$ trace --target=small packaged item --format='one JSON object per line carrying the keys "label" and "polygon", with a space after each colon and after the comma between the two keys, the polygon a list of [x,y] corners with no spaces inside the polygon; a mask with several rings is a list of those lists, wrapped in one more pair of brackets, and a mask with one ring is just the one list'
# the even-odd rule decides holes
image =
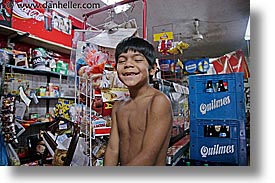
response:
{"label": "small packaged item", "polygon": [[27,53],[25,52],[20,51],[16,50],[12,50],[13,55],[15,62],[15,66],[25,67],[28,68],[28,66]]}

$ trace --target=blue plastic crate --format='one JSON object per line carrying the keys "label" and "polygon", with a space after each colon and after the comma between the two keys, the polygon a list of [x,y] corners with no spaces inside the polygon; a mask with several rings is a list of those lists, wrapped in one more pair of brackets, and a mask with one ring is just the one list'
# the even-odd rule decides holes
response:
{"label": "blue plastic crate", "polygon": [[[230,74],[208,75],[197,75],[189,77],[189,97],[190,115],[190,119],[198,120],[199,119],[206,120],[210,119],[221,120],[245,120],[245,103],[244,92],[243,73],[232,73]],[[223,80],[227,85],[227,91],[221,92],[216,92],[216,84],[219,80]],[[214,88],[214,93],[206,93],[206,85],[208,81],[212,81]]]}
{"label": "blue plastic crate", "polygon": [[230,138],[239,138],[245,136],[245,122],[244,120],[238,121],[240,120],[199,120],[193,121],[195,120],[190,120],[190,136],[205,137],[205,126],[228,126],[230,130],[229,132],[230,136]]}
{"label": "blue plastic crate", "polygon": [[[233,121],[217,120],[219,121],[211,120],[206,120],[204,121],[199,121],[195,122],[190,120],[190,158],[201,161],[206,161],[226,163],[237,164],[235,165],[246,166],[247,164],[247,155],[245,127],[245,121]],[[211,136],[209,135],[209,131],[206,130],[207,126],[208,128],[211,126],[227,126],[229,129],[227,137],[220,137],[218,132]]]}

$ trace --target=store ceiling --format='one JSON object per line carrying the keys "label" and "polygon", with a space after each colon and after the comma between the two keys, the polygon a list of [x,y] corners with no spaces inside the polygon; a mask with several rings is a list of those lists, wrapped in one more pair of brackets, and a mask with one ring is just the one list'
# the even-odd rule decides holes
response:
{"label": "store ceiling", "polygon": [[[190,46],[182,55],[183,59],[191,59],[200,58],[205,56],[211,58],[221,56],[237,49],[242,49],[247,53],[247,43],[244,39],[246,28],[250,13],[250,0],[168,0],[147,0],[147,40],[152,41],[153,37],[153,33],[157,33],[163,31],[173,31],[175,40],[181,40],[189,44]],[[133,3],[133,8],[127,11],[126,13],[128,17],[122,14],[116,15],[114,19],[115,23],[122,23],[126,19],[135,19],[139,28],[139,33],[142,37],[143,14],[143,2],[140,0]],[[87,22],[95,26],[102,24],[109,15],[108,10],[89,17]],[[205,38],[201,41],[194,41],[190,38],[193,34],[194,30],[193,19],[199,19],[199,31]],[[81,19],[83,14],[98,9],[65,9],[68,13]],[[86,3],[100,3],[101,8],[105,5],[99,0],[76,0],[73,2]],[[190,39],[185,39],[187,36]],[[64,0],[65,3],[68,0]]]}

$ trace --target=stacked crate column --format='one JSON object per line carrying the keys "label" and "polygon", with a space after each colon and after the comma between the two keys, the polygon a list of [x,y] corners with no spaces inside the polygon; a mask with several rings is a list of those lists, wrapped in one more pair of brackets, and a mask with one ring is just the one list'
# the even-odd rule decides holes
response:
{"label": "stacked crate column", "polygon": [[[247,165],[246,141],[245,128],[245,109],[244,96],[243,73],[231,73],[233,74],[210,75],[190,76],[189,79],[190,93],[189,97],[190,113],[190,158],[193,159],[209,161],[231,163],[237,165]],[[221,80],[225,83],[226,87],[222,92],[218,92],[218,84]],[[206,92],[207,81],[213,82],[213,92]],[[219,135],[221,129],[226,129],[226,133]]]}

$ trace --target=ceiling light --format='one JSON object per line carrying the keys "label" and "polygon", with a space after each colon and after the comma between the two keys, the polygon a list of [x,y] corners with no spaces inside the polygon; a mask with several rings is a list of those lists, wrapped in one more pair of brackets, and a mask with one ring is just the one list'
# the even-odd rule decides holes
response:
{"label": "ceiling light", "polygon": [[[127,11],[131,6],[128,4],[123,4],[125,5],[120,5],[115,7],[114,10],[116,14],[117,14]],[[107,5],[113,5],[118,2],[122,1],[124,0],[100,0]]]}
{"label": "ceiling light", "polygon": [[203,40],[203,35],[201,34],[194,34],[192,37],[193,40],[195,41],[199,41]]}

